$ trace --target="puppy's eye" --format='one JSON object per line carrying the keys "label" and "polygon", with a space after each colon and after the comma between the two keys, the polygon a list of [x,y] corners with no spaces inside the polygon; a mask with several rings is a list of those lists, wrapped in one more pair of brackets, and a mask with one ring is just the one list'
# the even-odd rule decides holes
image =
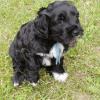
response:
{"label": "puppy's eye", "polygon": [[58,17],[58,21],[64,21],[65,20],[65,16],[62,14],[61,13]]}
{"label": "puppy's eye", "polygon": [[79,17],[79,13],[78,12],[76,13],[72,11],[71,10],[71,14],[74,16]]}

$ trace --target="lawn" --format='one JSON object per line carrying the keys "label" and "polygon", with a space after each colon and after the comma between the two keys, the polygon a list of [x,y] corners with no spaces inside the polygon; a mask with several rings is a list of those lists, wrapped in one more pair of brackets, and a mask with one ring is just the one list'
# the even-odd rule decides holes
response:
{"label": "lawn", "polygon": [[8,54],[8,52],[9,46],[21,25],[26,22],[36,17],[38,9],[43,6],[46,7],[49,3],[55,1],[53,0],[0,0],[0,100],[100,100],[100,0],[72,0],[77,7],[80,13],[80,18],[82,25],[84,29],[84,35],[81,40],[80,38],[79,40],[76,47],[69,50],[65,55],[65,63],[64,67],[67,72],[69,73],[69,77],[65,83],[60,83],[56,81],[51,77],[42,69],[40,72],[40,76],[41,76],[38,86],[34,87],[33,87],[28,83],[24,82],[23,85],[19,86],[18,88],[14,88],[11,80],[13,73],[11,59]]}

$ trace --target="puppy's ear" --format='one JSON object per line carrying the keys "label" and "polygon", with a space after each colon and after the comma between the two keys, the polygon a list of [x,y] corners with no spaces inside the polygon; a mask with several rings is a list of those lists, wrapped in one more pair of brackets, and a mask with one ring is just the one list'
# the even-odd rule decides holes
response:
{"label": "puppy's ear", "polygon": [[50,14],[48,10],[46,9],[48,8],[43,7],[39,9],[38,14],[39,15],[47,15],[45,16],[50,17]]}
{"label": "puppy's ear", "polygon": [[37,36],[45,39],[48,38],[48,33],[49,21],[48,14],[46,10],[46,8],[41,8],[38,13],[38,16],[36,20],[35,21],[35,26],[38,32],[36,34]]}

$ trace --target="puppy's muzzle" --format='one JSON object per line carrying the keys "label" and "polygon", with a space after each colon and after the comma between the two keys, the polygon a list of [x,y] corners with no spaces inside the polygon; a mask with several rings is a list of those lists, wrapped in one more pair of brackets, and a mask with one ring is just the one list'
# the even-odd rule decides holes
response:
{"label": "puppy's muzzle", "polygon": [[67,27],[67,32],[70,33],[72,33],[72,36],[75,37],[80,36],[80,38],[83,34],[83,30],[81,26],[80,28],[77,24],[73,24],[75,25],[71,25],[68,29]]}

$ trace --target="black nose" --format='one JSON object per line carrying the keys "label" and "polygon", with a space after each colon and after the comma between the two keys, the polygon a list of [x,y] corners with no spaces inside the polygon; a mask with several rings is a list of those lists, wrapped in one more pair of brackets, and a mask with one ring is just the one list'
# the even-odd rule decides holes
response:
{"label": "black nose", "polygon": [[72,34],[74,36],[83,35],[83,31],[82,27],[76,24],[72,24],[74,25],[70,25],[70,26],[66,28],[67,32]]}
{"label": "black nose", "polygon": [[70,26],[66,28],[68,32],[72,32],[74,30],[78,28],[78,26],[76,25],[70,25]]}
{"label": "black nose", "polygon": [[78,26],[76,24],[71,26],[73,30],[78,28]]}

